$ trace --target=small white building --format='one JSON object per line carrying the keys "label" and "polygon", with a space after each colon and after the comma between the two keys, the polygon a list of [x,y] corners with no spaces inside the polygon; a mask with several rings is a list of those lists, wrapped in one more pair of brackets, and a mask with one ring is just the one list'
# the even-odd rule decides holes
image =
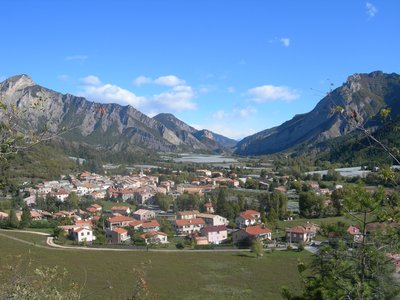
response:
{"label": "small white building", "polygon": [[149,232],[143,233],[140,237],[144,239],[147,245],[150,244],[164,244],[168,243],[167,234],[166,234],[162,232],[155,231],[151,231]]}
{"label": "small white building", "polygon": [[90,242],[90,243],[96,239],[96,237],[93,233],[93,232],[92,228],[88,227],[77,227],[69,229],[69,235],[71,239],[80,243],[85,242]]}

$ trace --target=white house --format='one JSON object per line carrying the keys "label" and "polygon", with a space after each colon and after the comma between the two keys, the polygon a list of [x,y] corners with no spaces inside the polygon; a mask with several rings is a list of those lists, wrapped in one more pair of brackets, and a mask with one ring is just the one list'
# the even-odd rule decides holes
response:
{"label": "white house", "polygon": [[254,225],[260,221],[260,218],[261,216],[259,212],[254,210],[248,210],[241,212],[239,216],[235,219],[235,221],[238,227],[241,228],[248,226]]}
{"label": "white house", "polygon": [[229,222],[226,218],[219,215],[209,214],[205,213],[201,213],[196,216],[199,218],[205,219],[204,220],[206,225],[211,226],[216,226],[223,225],[227,226],[229,223]]}
{"label": "white house", "polygon": [[93,233],[93,231],[91,227],[77,227],[69,229],[69,235],[71,238],[72,239],[80,243],[83,242],[91,242],[95,240],[97,238],[96,237]]}
{"label": "white house", "polygon": [[233,243],[236,244],[241,242],[247,239],[250,241],[257,239],[262,240],[267,240],[265,239],[271,240],[272,238],[272,230],[267,227],[264,225],[257,225],[253,226],[249,226],[245,228],[240,229],[232,233],[232,235]]}
{"label": "white house", "polygon": [[219,244],[227,240],[228,236],[228,234],[227,229],[225,225],[221,225],[217,226],[207,226],[202,228],[200,232],[203,236],[207,237],[208,243],[213,244]]}
{"label": "white house", "polygon": [[153,211],[148,210],[144,209],[139,209],[133,213],[133,217],[138,220],[143,221],[150,220],[155,218],[155,212]]}
{"label": "white house", "polygon": [[204,227],[205,223],[203,219],[201,218],[195,218],[193,219],[183,219],[175,220],[174,223],[174,227],[178,234],[182,234],[186,235],[198,232]]}
{"label": "white house", "polygon": [[148,244],[164,244],[168,243],[167,234],[166,234],[162,232],[155,231],[151,231],[149,232],[143,233],[140,237],[144,239],[147,245]]}

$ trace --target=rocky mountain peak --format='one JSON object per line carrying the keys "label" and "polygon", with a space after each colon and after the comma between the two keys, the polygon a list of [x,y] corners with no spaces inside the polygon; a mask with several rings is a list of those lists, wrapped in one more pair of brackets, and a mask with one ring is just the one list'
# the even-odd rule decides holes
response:
{"label": "rocky mountain peak", "polygon": [[14,76],[7,79],[2,83],[1,84],[1,89],[7,89],[9,93],[13,93],[19,90],[21,90],[27,87],[36,85],[31,78],[31,77],[25,74],[21,74],[21,75]]}

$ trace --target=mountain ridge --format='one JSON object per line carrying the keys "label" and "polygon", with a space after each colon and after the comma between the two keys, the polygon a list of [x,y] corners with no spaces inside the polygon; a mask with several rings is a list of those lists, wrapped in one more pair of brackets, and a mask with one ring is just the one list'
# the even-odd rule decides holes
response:
{"label": "mountain ridge", "polygon": [[[99,150],[122,151],[145,151],[149,150],[183,152],[189,151],[208,152],[215,152],[195,138],[187,140],[183,138],[184,133],[180,136],[163,124],[155,119],[151,118],[129,105],[125,106],[113,103],[98,103],[70,94],[62,94],[34,83],[30,76],[21,74],[9,78],[0,83],[0,92],[6,103],[15,104],[18,109],[30,112],[24,116],[29,128],[40,129],[46,120],[49,131],[57,132],[64,127],[70,129],[60,137],[68,141],[81,143]],[[40,103],[39,109],[32,109],[31,107],[34,102]],[[192,135],[188,131],[186,135]],[[184,122],[179,120],[183,126]],[[188,125],[187,130],[191,131]]]}
{"label": "mountain ridge", "polygon": [[298,115],[278,126],[261,131],[238,142],[235,153],[241,155],[256,155],[271,154],[287,150],[294,146],[306,143],[310,145],[333,138],[345,135],[351,132],[355,129],[339,112],[334,110],[337,107],[342,107],[344,111],[354,113],[357,117],[360,123],[366,123],[367,128],[371,128],[375,125],[374,120],[379,116],[380,110],[387,107],[391,107],[393,116],[400,114],[400,106],[396,101],[400,96],[400,75],[395,73],[387,74],[380,71],[376,71],[368,74],[354,74],[348,77],[347,81],[341,86],[335,89],[320,101],[317,104],[310,112]]}

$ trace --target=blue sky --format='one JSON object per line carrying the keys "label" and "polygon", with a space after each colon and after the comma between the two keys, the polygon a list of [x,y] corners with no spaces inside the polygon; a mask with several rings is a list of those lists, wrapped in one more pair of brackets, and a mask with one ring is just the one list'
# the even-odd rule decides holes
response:
{"label": "blue sky", "polygon": [[329,89],[331,82],[336,87],[341,85],[349,75],[379,70],[398,73],[400,65],[400,42],[398,31],[400,0],[376,1],[342,0],[330,1],[310,0],[274,1],[160,0],[126,1],[84,0],[32,1],[3,0],[1,18],[0,79],[19,74],[29,74],[36,83],[60,92],[83,96],[95,102],[129,104],[151,116],[161,112],[169,112],[196,128],[206,128],[236,139],[280,124],[296,115],[310,111]]}

